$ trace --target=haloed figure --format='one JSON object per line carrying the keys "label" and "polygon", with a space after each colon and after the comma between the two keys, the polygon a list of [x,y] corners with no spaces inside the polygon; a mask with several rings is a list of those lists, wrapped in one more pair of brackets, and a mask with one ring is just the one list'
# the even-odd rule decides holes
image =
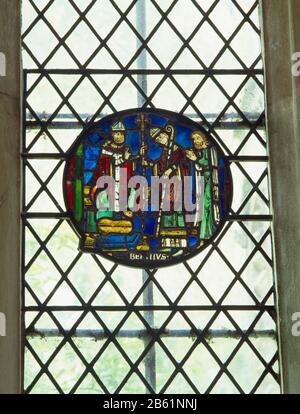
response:
{"label": "haloed figure", "polygon": [[[210,167],[211,159],[211,153],[214,149],[209,147],[209,142],[205,135],[200,131],[194,131],[191,135],[191,140],[194,148],[186,150],[186,157],[195,162],[198,173],[204,176],[204,196],[202,216],[199,235],[200,239],[209,239],[214,233],[218,219],[218,207],[214,205],[212,191],[213,186],[212,183],[212,176]],[[213,163],[217,165],[217,160],[213,160]],[[215,156],[215,150],[213,155]]]}

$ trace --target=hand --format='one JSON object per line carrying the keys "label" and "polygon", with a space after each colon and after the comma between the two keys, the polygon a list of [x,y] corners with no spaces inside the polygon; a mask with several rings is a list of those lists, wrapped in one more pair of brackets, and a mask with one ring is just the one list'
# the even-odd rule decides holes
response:
{"label": "hand", "polygon": [[142,145],[139,152],[142,157],[144,157],[146,154],[147,149],[147,145],[143,145],[143,147]]}
{"label": "hand", "polygon": [[196,155],[192,149],[187,149],[185,152],[187,158],[188,158],[193,161],[196,161],[197,160],[197,156]]}
{"label": "hand", "polygon": [[130,158],[131,154],[130,148],[128,147],[127,146],[124,152],[124,159],[127,160]]}
{"label": "hand", "polygon": [[171,167],[170,169],[169,167],[163,174],[163,176],[169,177],[171,175],[172,171]]}

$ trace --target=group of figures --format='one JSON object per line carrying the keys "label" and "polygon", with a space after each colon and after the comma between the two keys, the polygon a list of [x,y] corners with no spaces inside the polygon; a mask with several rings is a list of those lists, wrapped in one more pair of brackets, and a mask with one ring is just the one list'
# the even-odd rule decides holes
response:
{"label": "group of figures", "polygon": [[[229,166],[223,153],[214,141],[195,123],[184,117],[165,111],[144,110],[121,113],[104,118],[84,131],[78,138],[69,153],[65,169],[64,182],[65,199],[68,211],[81,239],[80,250],[101,254],[119,263],[141,267],[154,268],[181,261],[197,253],[211,241],[219,231],[229,211],[232,197],[232,181]],[[181,187],[171,184],[169,193],[164,191],[165,182],[163,179],[158,188],[158,194],[153,194],[153,177],[168,179],[171,183],[175,176]],[[143,177],[148,186],[142,194],[139,183],[129,186],[120,179],[125,170],[127,183],[134,177]],[[178,203],[178,199],[185,193],[185,177],[189,177],[189,193],[184,198],[190,198],[189,210],[183,201]],[[114,188],[98,185],[100,177],[114,177]],[[126,208],[121,208],[121,198],[127,200]],[[164,205],[166,194],[169,198],[167,210]],[[158,197],[158,206],[153,204],[154,195]],[[112,197],[114,201],[113,208],[111,203]]]}

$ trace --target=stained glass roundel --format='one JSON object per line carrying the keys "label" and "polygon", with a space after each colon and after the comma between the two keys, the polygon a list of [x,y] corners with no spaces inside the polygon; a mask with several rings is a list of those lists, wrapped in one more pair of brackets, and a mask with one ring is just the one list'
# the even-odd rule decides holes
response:
{"label": "stained glass roundel", "polygon": [[168,111],[149,109],[142,110],[134,109],[113,114],[86,128],[77,139],[68,154],[64,174],[64,195],[68,213],[80,239],[80,250],[99,254],[120,264],[137,267],[156,268],[178,263],[193,256],[209,245],[220,231],[227,217],[232,202],[232,179],[229,165],[223,152],[213,138],[206,133],[198,124],[183,116]]}

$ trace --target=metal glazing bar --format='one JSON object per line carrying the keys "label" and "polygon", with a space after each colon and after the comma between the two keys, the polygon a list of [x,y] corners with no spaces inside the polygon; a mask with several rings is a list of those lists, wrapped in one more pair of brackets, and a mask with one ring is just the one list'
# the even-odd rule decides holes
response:
{"label": "metal glazing bar", "polygon": [[[82,130],[82,126],[81,123],[74,121],[75,122],[69,121],[53,121],[49,122],[43,121],[26,121],[25,128],[30,129],[50,128],[53,129],[75,129]],[[238,129],[244,130],[245,129],[249,130],[249,125],[254,128],[259,129],[263,129],[265,126],[264,121],[263,123],[251,122],[237,121],[232,122],[230,121],[219,121],[214,124],[214,129],[223,129],[227,130]],[[199,120],[198,116],[195,115],[186,115],[200,124],[200,125],[204,126],[207,124],[203,121]],[[107,114],[102,117],[107,115]]]}
{"label": "metal glazing bar", "polygon": [[[115,74],[129,75],[142,74],[147,74],[151,75],[160,74],[166,75],[170,74],[175,75],[179,74],[192,75],[197,75],[197,74],[210,76],[217,75],[263,75],[263,70],[261,69],[248,68],[242,69],[215,69],[211,68],[203,69],[150,69],[142,68],[138,67],[137,69],[89,69],[85,68],[81,69],[25,69],[24,72],[29,75],[32,74],[50,74],[72,75]],[[137,8],[140,8],[139,4],[137,4]],[[140,27],[136,29],[140,31]]]}
{"label": "metal glazing bar", "polygon": [[[23,153],[20,155],[24,158],[31,159],[64,159],[68,156],[67,155],[66,153],[37,153],[32,152],[28,153]],[[233,156],[233,155],[228,157],[228,160],[231,162],[268,162],[269,158],[268,156],[237,156],[239,155]]]}
{"label": "metal glazing bar", "polygon": [[[148,324],[153,330],[152,332],[145,330],[142,336],[144,341],[144,346],[146,349],[149,343],[150,343],[155,330],[154,329],[154,315],[153,306],[154,302],[153,293],[153,282],[149,281],[143,292],[143,304],[147,307],[143,312],[145,320]],[[156,390],[156,360],[155,343],[150,349],[147,354],[145,358],[145,377],[148,382],[151,386],[153,390]],[[146,270],[142,270],[143,276],[143,283],[145,283],[149,277],[149,276]],[[145,392],[149,393],[148,388]]]}
{"label": "metal glazing bar", "polygon": [[[26,117],[26,123],[32,122],[31,123],[35,122],[41,124],[52,124],[53,121],[47,123],[47,119],[51,117],[52,113],[42,112],[36,112],[35,114],[39,119],[37,122],[35,117],[27,110]],[[241,115],[237,112],[232,112],[223,114],[221,122],[225,122],[227,120],[234,122],[239,122]],[[243,112],[247,117],[248,121],[258,124],[261,124],[264,118],[263,116],[261,120],[257,119],[262,115],[256,112]],[[66,119],[64,120],[77,119],[73,113],[62,113],[60,114],[56,114],[55,117],[57,119]],[[220,113],[208,112],[203,114],[204,117],[209,120],[210,119],[214,120],[218,118],[219,114]],[[82,119],[89,119],[94,115],[89,113],[78,113],[77,115]],[[186,113],[185,111],[185,116],[194,119],[199,119],[199,115],[196,113]],[[139,78],[143,83],[144,87],[146,85],[145,81],[148,74],[145,74]],[[97,116],[99,119],[110,114],[105,112],[101,112]],[[145,59],[142,55],[141,59],[144,63]],[[142,95],[142,103],[145,99]],[[143,90],[146,95],[147,89]],[[140,94],[137,95],[140,96]]]}
{"label": "metal glazing bar", "polygon": [[[22,214],[22,218],[25,219],[38,219],[42,218],[47,219],[51,218],[54,219],[69,219],[69,216],[67,212],[62,213],[58,212],[23,212]],[[273,216],[271,215],[241,215],[231,214],[227,217],[228,221],[272,221]]]}
{"label": "metal glazing bar", "polygon": [[[137,90],[137,97],[138,107],[142,107],[144,105],[147,94],[147,77],[148,73],[147,68],[147,57],[145,50],[137,57],[137,67],[140,72],[137,73],[137,82],[143,94]],[[156,367],[155,344],[150,349],[145,357],[145,377],[153,390],[156,390]],[[136,4],[136,29],[144,39],[146,35],[146,5],[145,0],[138,0]],[[143,304],[146,306],[151,306],[154,304],[153,299],[153,284],[150,280],[143,292]],[[149,326],[152,328],[154,327],[154,315],[153,310],[144,310],[144,317]],[[144,347],[146,348],[151,340],[151,333],[146,331],[144,336],[143,334]],[[142,279],[144,284],[148,280],[149,276],[146,270],[142,270]],[[141,47],[141,41],[137,38],[137,50]],[[146,393],[150,393],[149,389],[146,387]]]}
{"label": "metal glazing bar", "polygon": [[[166,329],[161,332],[159,333],[159,329],[154,329],[150,332],[153,336],[158,334],[162,337],[185,338],[195,337],[212,338],[239,338],[247,334],[248,337],[261,338],[265,337],[276,338],[276,331],[271,329],[267,330],[254,330],[249,333],[243,330],[239,331],[235,330],[215,329],[206,331],[187,329],[174,329],[170,330]],[[102,329],[77,329],[73,336],[79,338],[93,338],[101,340],[108,337],[107,332]],[[26,331],[26,337],[59,337],[63,336],[62,330],[57,329],[31,329]],[[148,331],[144,329],[130,329],[126,330],[121,330],[115,335],[116,337],[131,338],[137,338],[145,340],[149,335]],[[69,335],[70,331],[66,330],[66,334]]]}
{"label": "metal glazing bar", "polygon": [[267,305],[263,304],[253,305],[214,305],[154,305],[150,306],[140,305],[132,305],[117,305],[113,306],[105,305],[85,305],[56,306],[52,305],[36,305],[26,306],[22,309],[25,311],[41,311],[45,312],[66,311],[84,311],[88,310],[99,311],[120,311],[137,312],[151,310],[171,311],[175,310],[180,312],[197,310],[210,311],[218,310],[223,311],[252,311],[261,310],[270,312],[274,311],[275,307],[274,305]]}

